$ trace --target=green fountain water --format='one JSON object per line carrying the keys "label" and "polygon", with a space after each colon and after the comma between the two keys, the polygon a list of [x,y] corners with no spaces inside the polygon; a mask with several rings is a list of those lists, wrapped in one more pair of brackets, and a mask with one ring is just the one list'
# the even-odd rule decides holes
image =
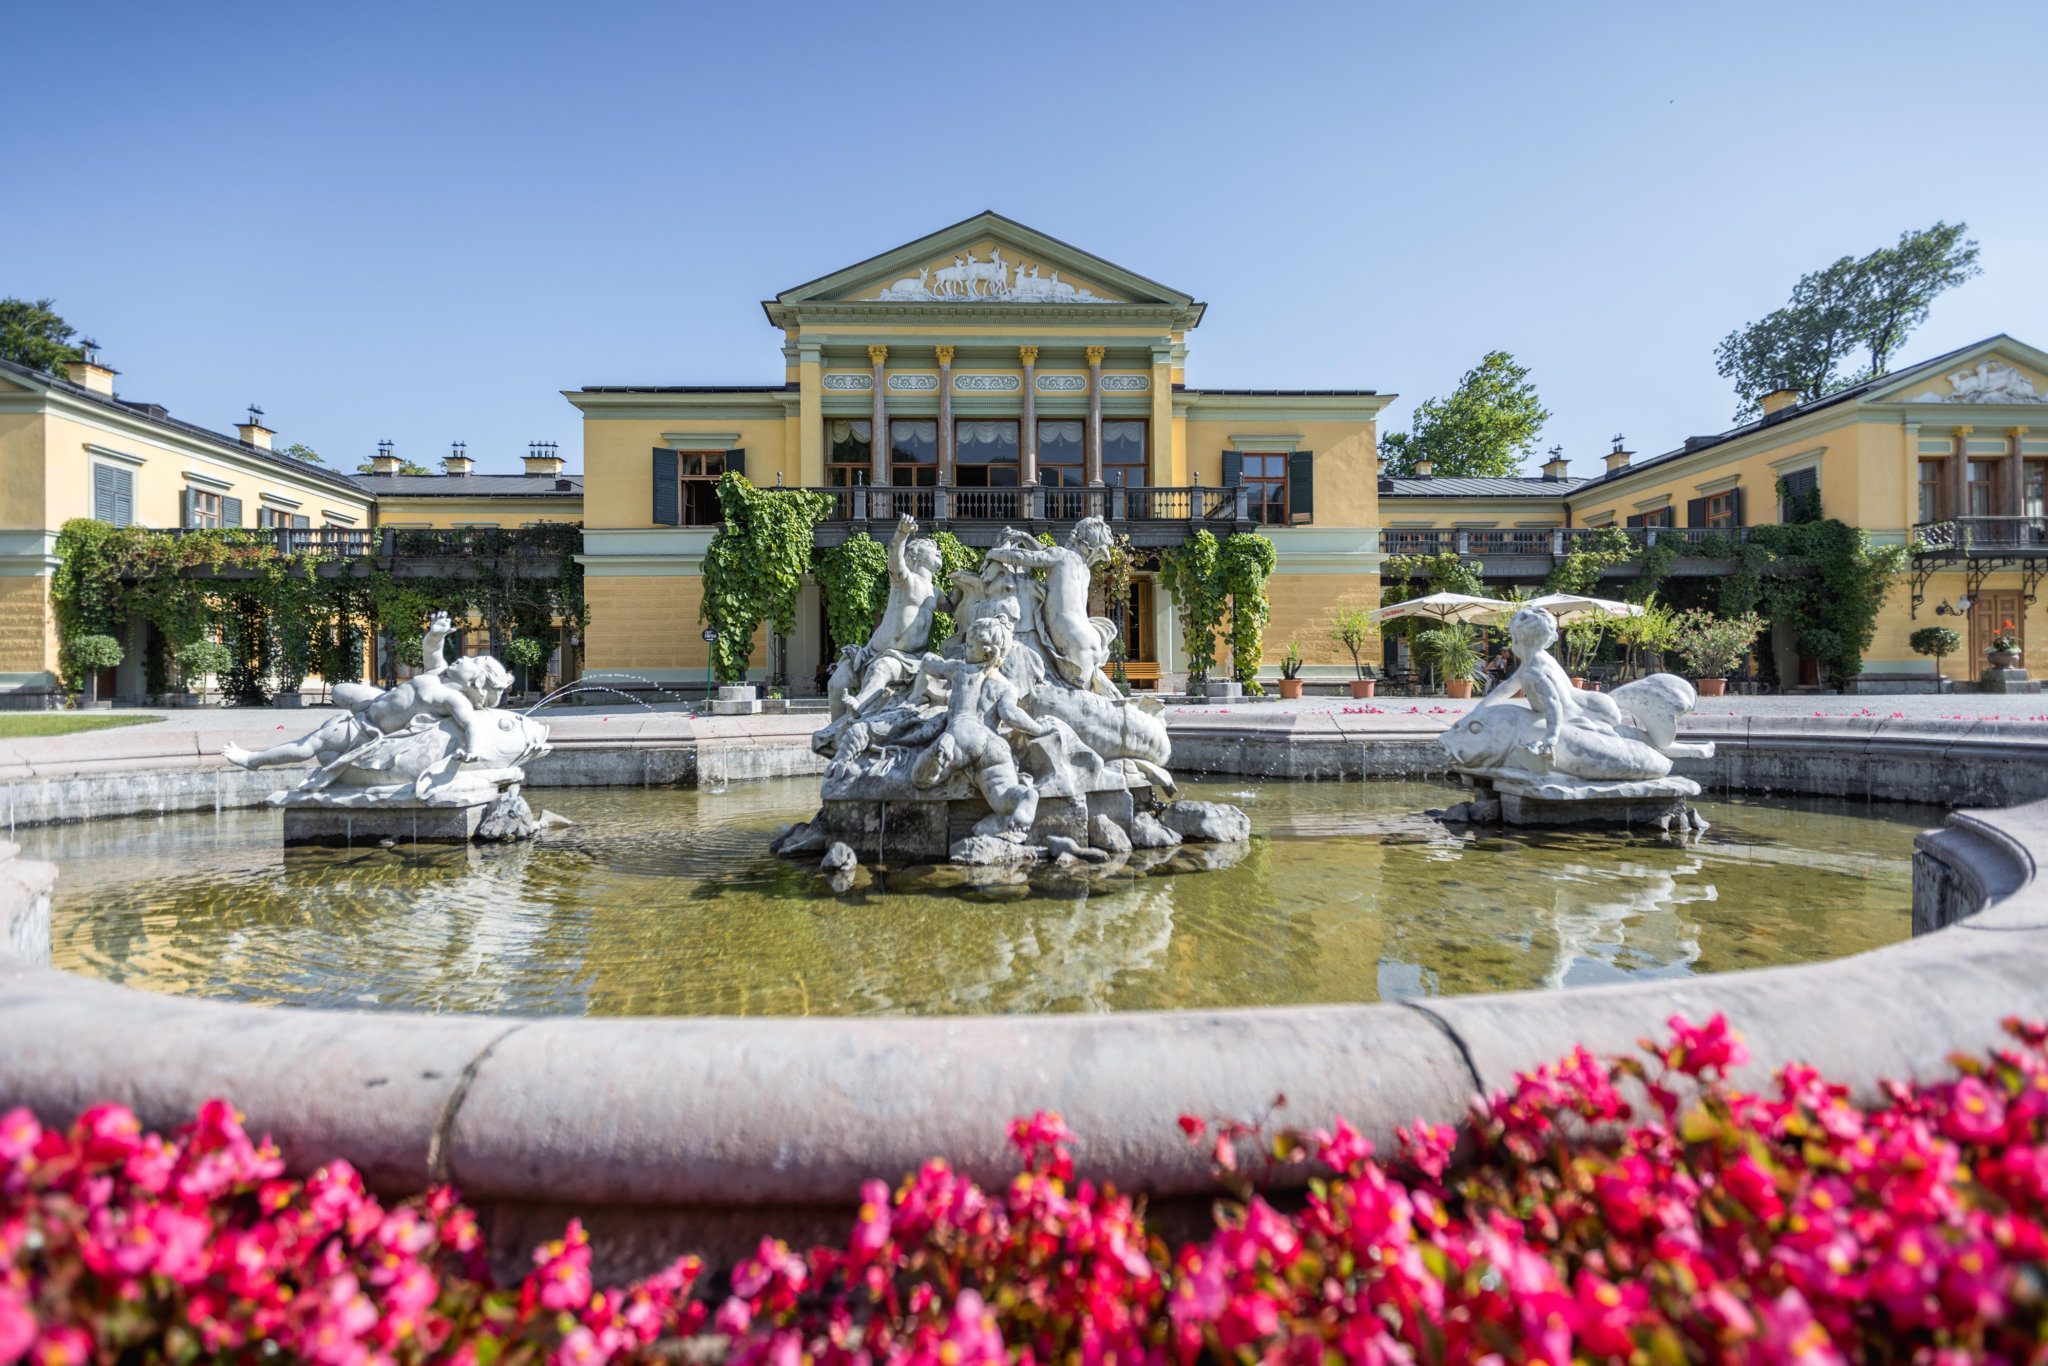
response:
{"label": "green fountain water", "polygon": [[1940,821],[1936,809],[1807,800],[1701,802],[1713,830],[1697,844],[1602,832],[1451,833],[1413,814],[1457,799],[1453,787],[1431,783],[1189,784],[1189,795],[1243,805],[1258,834],[1234,865],[1204,868],[1214,849],[1196,849],[1092,883],[1054,876],[977,886],[953,869],[864,872],[853,893],[835,898],[811,871],[765,853],[770,832],[816,808],[814,779],[720,790],[550,790],[544,803],[579,823],[533,846],[280,849],[276,813],[248,811],[109,821],[19,832],[28,853],[62,865],[52,920],[55,965],[139,988],[254,1003],[535,1014],[840,1014],[1123,1010],[1348,1002],[1687,975],[1839,957],[1908,936],[1912,834]]}

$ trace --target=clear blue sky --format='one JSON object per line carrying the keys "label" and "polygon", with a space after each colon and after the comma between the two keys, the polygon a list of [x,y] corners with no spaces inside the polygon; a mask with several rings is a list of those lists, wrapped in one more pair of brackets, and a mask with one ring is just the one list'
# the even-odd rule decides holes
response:
{"label": "clear blue sky", "polygon": [[0,185],[0,294],[52,297],[122,371],[121,393],[223,429],[256,400],[280,432],[351,468],[384,436],[428,462],[462,438],[487,470],[513,470],[528,439],[554,439],[578,461],[580,425],[558,391],[586,384],[780,382],[780,348],[760,299],[988,207],[1207,300],[1188,369],[1192,385],[1373,388],[1400,393],[1388,429],[1493,347],[1527,362],[1555,416],[1547,432],[1588,473],[1617,429],[1646,453],[1727,425],[1734,405],[1711,360],[1723,333],[1781,303],[1798,274],[1941,218],[1967,220],[1983,247],[1984,277],[1943,298],[1905,351],[1909,361],[2000,330],[2048,346],[2048,181],[2040,132],[2048,5],[1962,10],[1906,4],[1768,4],[1045,5],[995,11],[971,5],[17,5],[0,28],[15,135]]}

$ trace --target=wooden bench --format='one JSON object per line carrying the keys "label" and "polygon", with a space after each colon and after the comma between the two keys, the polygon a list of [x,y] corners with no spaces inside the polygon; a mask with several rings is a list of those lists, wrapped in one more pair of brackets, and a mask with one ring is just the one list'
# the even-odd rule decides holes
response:
{"label": "wooden bench", "polygon": [[1161,675],[1159,664],[1155,661],[1133,661],[1124,661],[1122,666],[1125,678],[1133,688],[1157,689]]}

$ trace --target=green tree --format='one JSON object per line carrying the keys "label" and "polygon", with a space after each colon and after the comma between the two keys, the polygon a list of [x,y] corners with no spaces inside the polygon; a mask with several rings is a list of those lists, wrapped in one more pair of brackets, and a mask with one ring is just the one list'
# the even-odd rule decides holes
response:
{"label": "green tree", "polygon": [[[1939,294],[1979,273],[1976,242],[1963,238],[1967,225],[1938,222],[1928,229],[1902,233],[1897,246],[1881,248],[1861,258],[1846,256],[1799,279],[1786,306],[1729,333],[1716,349],[1717,372],[1732,382],[1738,398],[1737,421],[1757,416],[1762,396],[1780,388],[1794,389],[1805,399],[1819,398],[1884,372],[1890,360]],[[1846,368],[1859,350],[1868,356],[1868,365],[1860,370]]]}
{"label": "green tree", "polygon": [[66,363],[84,359],[84,348],[71,342],[76,330],[53,310],[53,299],[33,300],[0,298],[0,358],[61,376]]}
{"label": "green tree", "polygon": [[1903,232],[1896,247],[1878,249],[1858,263],[1860,290],[1858,304],[1860,326],[1870,358],[1870,373],[1885,373],[1891,355],[1902,345],[1911,331],[1926,319],[1932,302],[1939,294],[1980,274],[1977,242],[1965,238],[1966,225],[1938,222],[1926,230]]}
{"label": "green tree", "polygon": [[1518,472],[1522,457],[1534,449],[1537,437],[1551,414],[1542,405],[1527,370],[1504,351],[1492,351],[1463,376],[1451,396],[1422,401],[1413,414],[1410,432],[1388,434],[1379,444],[1389,475],[1412,476],[1420,460],[1430,460],[1437,476],[1512,476]]}
{"label": "green tree", "polygon": [[314,449],[301,443],[291,443],[275,452],[286,457],[309,463],[324,464],[324,458]]}

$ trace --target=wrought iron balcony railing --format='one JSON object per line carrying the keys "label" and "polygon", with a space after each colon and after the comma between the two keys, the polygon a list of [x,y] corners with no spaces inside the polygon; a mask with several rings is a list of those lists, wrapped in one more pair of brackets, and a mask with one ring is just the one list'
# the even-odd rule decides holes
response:
{"label": "wrought iron balcony railing", "polygon": [[1037,485],[1024,487],[872,486],[813,489],[833,500],[828,522],[891,522],[905,513],[923,522],[1028,523],[1067,523],[1098,516],[1112,523],[1154,523],[1233,524],[1253,521],[1247,487],[1171,486],[1122,486],[1074,487]]}
{"label": "wrought iron balcony railing", "polygon": [[[1612,538],[1614,528],[1388,528],[1381,535],[1384,552],[1399,555],[1429,555],[1453,553],[1463,556],[1548,556],[1556,559]],[[1739,543],[1746,539],[1745,527],[1711,528],[1632,527],[1619,529],[1636,549],[1677,542],[1683,554],[1698,555],[1721,542]]]}
{"label": "wrought iron balcony railing", "polygon": [[2048,516],[1971,516],[1918,524],[1912,530],[1911,545],[1915,554],[1925,556],[2009,556],[2048,555]]}

